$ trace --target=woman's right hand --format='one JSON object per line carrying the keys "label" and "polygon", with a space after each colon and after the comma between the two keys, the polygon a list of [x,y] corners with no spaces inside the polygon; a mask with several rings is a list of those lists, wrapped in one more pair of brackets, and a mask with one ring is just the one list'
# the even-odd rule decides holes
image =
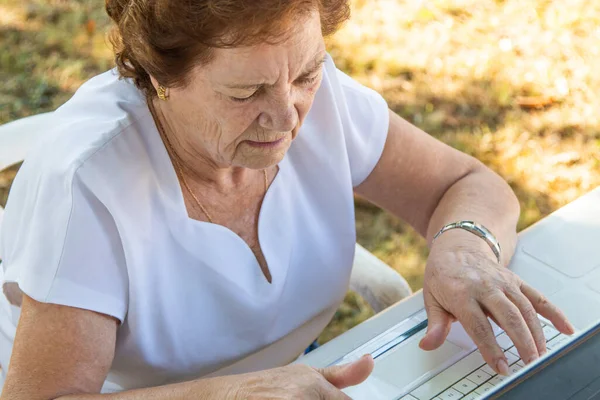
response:
{"label": "woman's right hand", "polygon": [[351,399],[340,390],[361,383],[371,374],[374,366],[373,358],[368,354],[352,363],[324,368],[315,368],[300,364],[296,364],[262,371],[227,377],[236,379],[236,383],[230,386],[226,398],[239,399],[329,399],[335,400],[340,399]]}

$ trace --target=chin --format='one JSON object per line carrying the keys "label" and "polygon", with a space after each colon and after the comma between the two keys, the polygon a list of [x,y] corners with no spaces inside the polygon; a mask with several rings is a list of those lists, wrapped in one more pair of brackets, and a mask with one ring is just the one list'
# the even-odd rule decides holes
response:
{"label": "chin", "polygon": [[278,164],[282,161],[284,157],[287,152],[287,147],[284,151],[279,151],[268,154],[252,154],[252,156],[245,158],[240,164],[240,166],[251,169],[260,170],[269,168],[274,166]]}
{"label": "chin", "polygon": [[258,170],[264,169],[275,166],[282,161],[290,147],[292,139],[290,138],[275,149],[257,149],[245,146],[242,151],[238,160],[235,164],[241,167]]}
{"label": "chin", "polygon": [[286,153],[282,153],[279,157],[268,157],[260,158],[256,157],[243,163],[243,167],[256,170],[260,170],[269,168],[279,164],[284,157]]}

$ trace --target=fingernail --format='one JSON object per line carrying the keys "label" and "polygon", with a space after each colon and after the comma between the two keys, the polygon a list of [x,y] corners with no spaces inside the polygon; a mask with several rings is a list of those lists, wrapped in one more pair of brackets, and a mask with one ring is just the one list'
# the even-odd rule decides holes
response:
{"label": "fingernail", "polygon": [[509,374],[509,370],[507,362],[505,359],[501,359],[496,363],[497,370],[501,375],[508,376]]}

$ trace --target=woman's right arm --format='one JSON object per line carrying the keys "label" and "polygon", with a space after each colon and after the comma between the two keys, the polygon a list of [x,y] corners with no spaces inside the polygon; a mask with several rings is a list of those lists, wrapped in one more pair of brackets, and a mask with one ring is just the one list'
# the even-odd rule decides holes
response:
{"label": "woman's right arm", "polygon": [[350,365],[319,370],[301,365],[293,365],[252,373],[197,380],[174,384],[103,395],[99,393],[113,361],[118,323],[115,318],[91,311],[65,306],[38,302],[23,294],[23,303],[9,368],[0,400],[37,400],[114,399],[118,400],[155,399],[236,399],[277,397],[282,398],[310,398],[349,399],[339,389],[360,383],[368,377],[374,365],[370,357],[363,358]]}

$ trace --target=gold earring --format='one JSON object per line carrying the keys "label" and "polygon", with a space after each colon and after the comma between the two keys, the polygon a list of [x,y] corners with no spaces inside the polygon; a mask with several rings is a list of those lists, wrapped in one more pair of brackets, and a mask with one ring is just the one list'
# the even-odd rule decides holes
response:
{"label": "gold earring", "polygon": [[160,100],[166,101],[169,97],[168,89],[161,85],[158,85],[157,92],[157,96],[158,96]]}

